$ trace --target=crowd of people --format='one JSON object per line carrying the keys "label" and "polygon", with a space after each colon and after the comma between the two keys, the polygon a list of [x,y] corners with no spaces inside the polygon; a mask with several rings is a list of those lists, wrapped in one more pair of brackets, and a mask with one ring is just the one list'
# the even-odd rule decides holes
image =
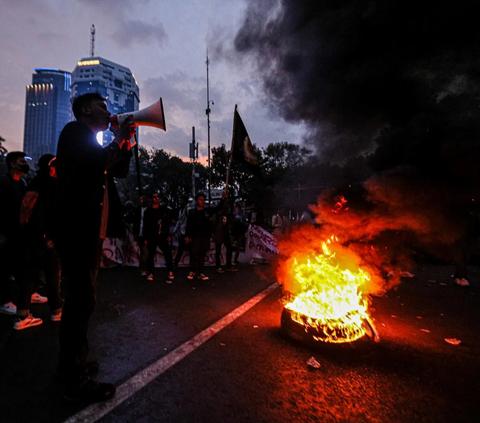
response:
{"label": "crowd of people", "polygon": [[[130,140],[135,132],[135,123],[128,117],[120,127],[110,127],[110,116],[105,100],[98,92],[77,96],[71,106],[76,120],[67,124],[60,134],[56,156],[48,154],[39,158],[37,175],[26,184],[25,177],[30,170],[25,152],[15,151],[6,155],[7,173],[0,178],[0,287],[0,313],[14,316],[13,328],[20,331],[44,323],[30,312],[32,303],[49,303],[52,322],[59,322],[59,358],[55,376],[64,383],[63,397],[70,402],[100,402],[115,396],[115,385],[94,381],[93,376],[99,371],[99,363],[88,360],[88,325],[96,303],[96,286],[103,244],[106,238],[124,238],[126,223],[131,223],[139,248],[139,271],[149,282],[155,279],[155,256],[158,248],[162,251],[167,272],[167,282],[172,283],[184,251],[188,250],[190,257],[188,279],[208,280],[205,270],[205,259],[212,239],[215,245],[215,268],[218,273],[235,272],[248,223],[269,228],[276,234],[285,234],[289,229],[290,221],[283,210],[279,210],[271,223],[264,220],[262,211],[252,204],[246,217],[239,204],[230,205],[227,201],[227,188],[216,207],[206,207],[206,195],[200,191],[195,197],[195,204],[189,206],[187,196],[180,197],[179,207],[173,210],[168,204],[168,199],[155,192],[142,196],[139,208],[129,202],[130,216],[126,216],[113,178],[123,178],[127,175],[132,155]],[[108,146],[100,146],[95,136],[109,127],[116,136]],[[45,287],[46,298],[38,293],[40,274]],[[171,250],[174,236],[178,245],[174,257]],[[14,284],[19,289],[14,296]]]}
{"label": "crowd of people", "polygon": [[[27,185],[23,177],[30,171],[25,152],[11,152],[6,155],[7,174],[0,179],[0,196],[2,203],[0,210],[0,312],[15,316],[13,326],[18,331],[43,324],[42,319],[32,316],[30,309],[32,302],[48,302],[51,310],[51,321],[60,322],[59,337],[59,359],[55,376],[64,383],[63,397],[70,402],[82,401],[93,402],[109,399],[115,394],[115,385],[107,383],[99,383],[91,378],[100,368],[97,362],[88,361],[88,324],[96,302],[96,284],[103,240],[107,237],[122,237],[125,230],[122,217],[122,207],[113,178],[127,176],[131,156],[130,139],[136,130],[133,122],[128,118],[119,128],[113,129],[116,138],[105,148],[97,143],[96,134],[109,128],[110,115],[104,99],[99,93],[89,93],[76,98],[71,106],[76,120],[67,124],[60,134],[56,157],[47,154],[39,159],[37,175]],[[40,273],[43,273],[47,297],[39,296],[37,289]],[[14,297],[14,282],[19,291]],[[60,271],[63,284],[60,290]]]}
{"label": "crowd of people", "polygon": [[[0,313],[14,316],[13,329],[22,330],[43,324],[42,319],[33,316],[30,311],[31,303],[48,303],[51,311],[51,320],[59,323],[59,360],[55,375],[64,385],[63,398],[70,402],[95,402],[107,400],[115,395],[115,385],[96,381],[92,378],[99,369],[99,364],[88,360],[88,324],[96,302],[96,285],[104,238],[121,238],[125,236],[125,216],[113,178],[121,178],[127,175],[132,154],[130,140],[135,132],[135,125],[129,118],[118,128],[110,128],[115,134],[114,140],[103,148],[96,140],[96,134],[109,128],[111,114],[107,109],[105,100],[99,93],[89,93],[75,98],[72,108],[76,120],[67,124],[60,134],[56,156],[44,155],[39,160],[36,176],[27,183],[24,177],[30,170],[25,152],[9,152],[6,157],[7,173],[0,178],[0,196],[2,203],[0,210]],[[220,202],[216,207],[206,207],[206,195],[200,192],[195,197],[195,205],[188,207],[188,196],[181,197],[178,209],[172,210],[168,205],[168,200],[156,191],[142,197],[140,206],[134,210],[132,224],[140,250],[139,271],[150,281],[154,280],[156,248],[162,251],[167,271],[167,282],[172,282],[184,251],[188,249],[190,256],[188,279],[209,280],[204,267],[206,254],[210,247],[210,240],[214,239],[216,272],[235,272],[246,228],[246,220],[240,207],[235,205],[232,213],[226,199],[226,189]],[[172,254],[172,238],[174,234],[179,244],[174,258]],[[259,222],[260,216],[252,207],[251,223]],[[38,293],[40,278],[45,286],[46,298]],[[222,252],[223,245],[227,253],[223,264]]]}
{"label": "crowd of people", "polygon": [[[206,195],[200,191],[195,197],[195,202],[193,206],[189,204],[187,196],[180,196],[178,208],[172,209],[168,203],[168,199],[156,192],[141,196],[141,205],[132,211],[128,210],[131,216],[126,219],[130,224],[139,247],[139,273],[149,281],[153,281],[155,273],[155,259],[157,248],[162,252],[167,272],[167,283],[171,283],[175,278],[175,271],[178,267],[185,251],[190,253],[190,269],[187,278],[191,280],[195,278],[206,281],[210,278],[205,273],[205,267],[206,255],[212,239],[215,245],[215,258],[216,272],[221,273],[227,271],[235,273],[238,269],[232,264],[238,262],[238,255],[244,241],[246,228],[243,213],[239,210],[235,216],[230,212],[230,208],[225,199],[226,193],[216,207],[206,207]],[[224,245],[226,254],[222,264],[222,249]],[[235,260],[232,260],[235,245]],[[175,240],[176,249],[172,248]],[[176,250],[175,256],[172,254]]]}

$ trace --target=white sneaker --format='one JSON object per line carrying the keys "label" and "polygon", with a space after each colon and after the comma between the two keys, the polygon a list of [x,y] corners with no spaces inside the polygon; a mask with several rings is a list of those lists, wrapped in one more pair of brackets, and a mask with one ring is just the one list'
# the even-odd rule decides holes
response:
{"label": "white sneaker", "polygon": [[153,274],[149,274],[146,279],[148,281],[153,281]]}
{"label": "white sneaker", "polygon": [[456,278],[454,282],[455,282],[456,285],[463,287],[469,287],[470,285],[467,279],[463,278]]}
{"label": "white sneaker", "polygon": [[31,327],[37,326],[43,323],[42,319],[33,317],[30,313],[26,318],[23,319],[17,318],[14,323],[14,329],[17,330],[22,330]]}
{"label": "white sneaker", "polygon": [[11,302],[1,305],[0,306],[0,313],[9,314],[7,315],[12,315],[16,314],[17,310],[17,307]]}
{"label": "white sneaker", "polygon": [[44,303],[48,302],[48,298],[43,296],[42,296],[36,292],[31,296],[31,302],[34,303]]}
{"label": "white sneaker", "polygon": [[62,315],[62,311],[60,311],[60,312],[56,314],[52,314],[51,317],[51,321],[56,322],[60,322],[61,320]]}

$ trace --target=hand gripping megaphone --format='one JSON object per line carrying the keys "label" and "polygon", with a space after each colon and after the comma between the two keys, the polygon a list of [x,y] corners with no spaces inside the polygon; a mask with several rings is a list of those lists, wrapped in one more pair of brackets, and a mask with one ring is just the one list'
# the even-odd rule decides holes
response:
{"label": "hand gripping megaphone", "polygon": [[166,126],[163,105],[161,97],[158,101],[148,107],[141,110],[113,115],[110,118],[111,126],[116,127],[122,125],[125,120],[131,115],[135,126],[149,126],[158,128],[166,131]]}

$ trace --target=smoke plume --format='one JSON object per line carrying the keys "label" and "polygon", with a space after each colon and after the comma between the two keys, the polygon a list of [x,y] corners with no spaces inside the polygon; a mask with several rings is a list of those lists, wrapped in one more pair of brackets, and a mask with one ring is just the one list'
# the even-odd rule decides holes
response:
{"label": "smoke plume", "polygon": [[[268,0],[249,4],[241,27],[235,37],[234,48],[236,55],[253,60],[262,79],[266,103],[288,122],[304,122],[310,130],[305,141],[316,150],[320,162],[339,164],[354,163],[356,158],[369,161],[371,176],[356,193],[348,189],[324,192],[314,208],[321,229],[295,232],[279,244],[290,251],[298,244],[314,248],[315,241],[335,233],[349,250],[359,254],[363,261],[381,279],[390,271],[408,270],[413,247],[451,257],[442,250],[463,249],[466,234],[478,223],[478,203],[480,199],[480,128],[479,109],[480,87],[478,83],[480,27],[477,22],[473,1],[457,0],[415,2],[402,0],[345,1],[331,0]],[[348,199],[349,209],[331,210],[341,194]],[[398,281],[389,279],[387,288]],[[372,292],[382,291],[380,287],[373,287]]]}
{"label": "smoke plume", "polygon": [[242,56],[253,58],[262,77],[266,101],[287,121],[306,123],[311,131],[307,141],[315,146],[324,160],[342,163],[349,158],[374,152],[381,137],[382,130],[402,127],[428,108],[433,103],[454,94],[479,92],[476,86],[477,52],[480,31],[473,8],[475,3],[471,1],[414,2],[401,0],[353,1],[270,0],[250,3],[242,25],[235,38],[235,51]]}

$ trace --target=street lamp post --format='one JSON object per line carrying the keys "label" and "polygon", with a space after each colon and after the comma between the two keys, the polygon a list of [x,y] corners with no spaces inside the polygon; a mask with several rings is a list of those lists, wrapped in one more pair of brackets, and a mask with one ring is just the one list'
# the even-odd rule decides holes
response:
{"label": "street lamp post", "polygon": [[207,106],[206,110],[207,120],[207,139],[208,161],[208,193],[209,207],[211,204],[211,182],[212,176],[211,159],[210,136],[210,118],[209,118],[211,110],[210,108],[210,104],[212,105],[215,103],[209,99],[209,66],[208,49],[207,51],[206,63],[207,69]]}
{"label": "street lamp post", "polygon": [[195,128],[193,125],[192,130],[192,141],[189,145],[189,156],[192,161],[192,197],[195,198],[196,192],[195,183],[196,181],[195,176],[196,178],[195,169],[195,162],[197,158],[198,160],[198,143],[195,142]]}

